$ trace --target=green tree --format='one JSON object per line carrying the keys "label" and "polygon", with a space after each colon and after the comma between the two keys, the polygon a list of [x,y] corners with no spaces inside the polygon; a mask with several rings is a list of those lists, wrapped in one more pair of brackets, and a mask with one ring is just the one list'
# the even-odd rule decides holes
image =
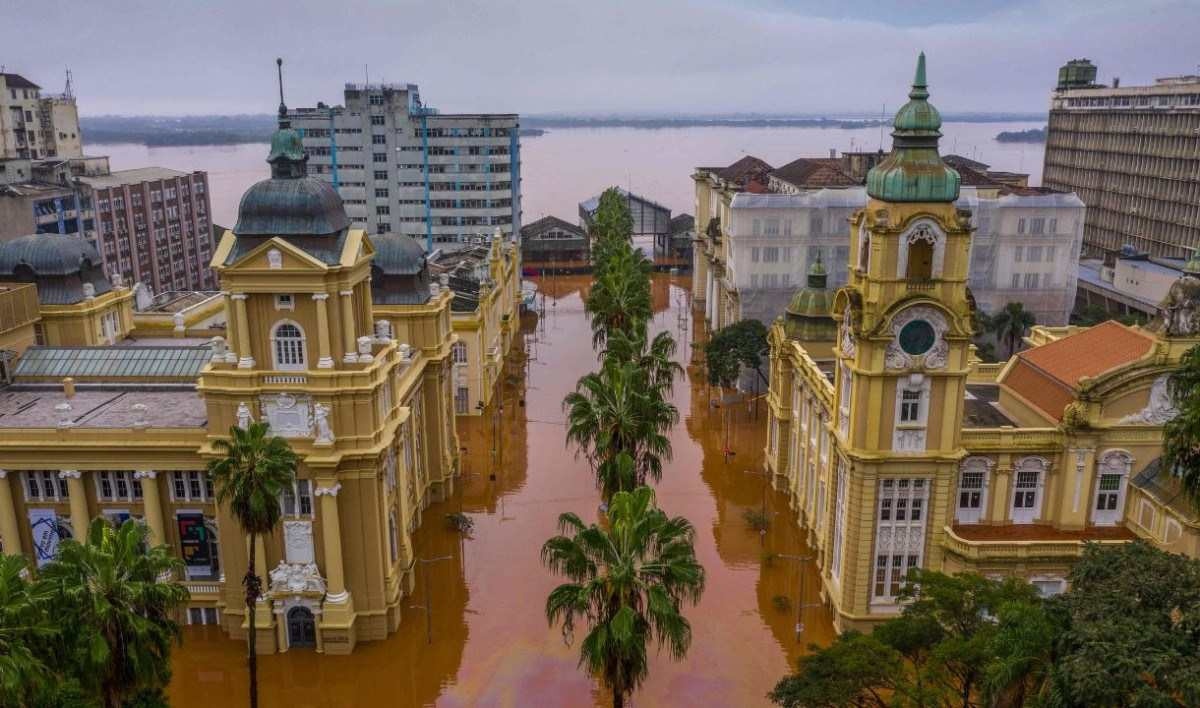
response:
{"label": "green tree", "polygon": [[704,348],[708,381],[712,385],[731,387],[736,383],[743,366],[756,369],[762,365],[763,357],[768,353],[767,330],[763,323],[754,319],[746,319],[715,331]]}
{"label": "green tree", "polygon": [[546,541],[541,551],[542,562],[553,572],[567,577],[569,581],[556,587],[547,598],[546,615],[551,626],[561,623],[564,639],[571,643],[577,621],[589,629],[580,646],[580,662],[612,691],[614,707],[619,708],[648,675],[647,646],[653,640],[675,660],[684,658],[691,641],[691,625],[681,612],[682,602],[696,603],[703,591],[705,574],[694,553],[694,528],[684,517],[669,517],[656,507],[653,490],[643,486],[633,491],[614,494],[608,512],[608,529],[594,524],[586,526],[576,514],[566,513],[559,517],[560,534]]}
{"label": "green tree", "polygon": [[596,265],[593,283],[586,299],[585,306],[590,315],[593,334],[593,346],[602,346],[610,334],[619,331],[624,331],[632,334],[644,328],[652,316],[652,298],[649,274],[652,266],[640,252],[636,252],[627,244],[621,244],[609,255],[602,257]]}
{"label": "green tree", "polygon": [[1161,551],[1140,540],[1115,547],[1088,546],[1069,574],[1071,590],[1056,598],[1067,618],[1067,626],[1058,643],[1054,666],[1054,693],[1073,706],[1200,706],[1200,561]]}
{"label": "green tree", "polygon": [[598,240],[610,239],[619,240],[628,240],[632,234],[633,223],[627,200],[616,187],[609,187],[602,193],[595,213],[592,220],[592,237]]}
{"label": "green tree", "polygon": [[52,619],[49,610],[51,597],[45,585],[36,585],[27,580],[27,562],[23,555],[0,555],[0,706],[24,706],[33,704],[44,698],[55,681],[55,670],[46,663],[54,658],[51,646],[58,638],[61,625]]}
{"label": "green tree", "polygon": [[782,679],[768,695],[771,701],[786,708],[838,708],[846,706],[886,708],[889,704],[886,697],[895,690],[895,677],[902,675],[904,671],[901,654],[872,635],[866,635],[852,630],[841,634],[828,648],[810,645],[808,654],[799,659],[797,673]]}
{"label": "green tree", "polygon": [[801,660],[798,672],[780,682],[771,698],[786,706],[867,706],[890,705],[917,706],[974,706],[984,691],[988,668],[993,656],[993,642],[1002,628],[995,618],[1001,615],[1001,608],[1041,608],[1042,602],[1033,586],[1019,580],[994,581],[975,574],[948,575],[921,569],[912,570],[900,598],[904,607],[901,615],[880,624],[869,638],[850,637]]}
{"label": "green tree", "polygon": [[1036,320],[1033,314],[1025,309],[1022,303],[1016,302],[1011,302],[990,318],[991,326],[998,339],[1007,344],[1008,352],[1010,357],[1016,353],[1027,330],[1036,324]]}
{"label": "green tree", "polygon": [[675,406],[667,402],[647,383],[647,372],[635,364],[606,359],[600,371],[586,375],[579,380],[576,390],[566,396],[564,403],[567,413],[567,440],[584,453],[597,472],[605,500],[615,491],[631,489],[612,476],[620,471],[616,458],[621,453],[628,453],[634,465],[634,482],[641,485],[648,477],[656,481],[661,478],[663,461],[671,457],[671,445],[665,433],[679,421],[679,415]]}
{"label": "green tree", "polygon": [[1163,432],[1164,448],[1163,463],[1167,469],[1174,471],[1195,508],[1200,510],[1200,347],[1193,347],[1184,354],[1180,362],[1180,368],[1171,375],[1168,387],[1173,405],[1180,412],[1165,424]]}
{"label": "green tree", "polygon": [[65,654],[85,692],[107,708],[115,708],[159,695],[170,679],[170,649],[181,633],[172,615],[190,598],[186,588],[170,580],[160,580],[183,567],[167,546],[148,547],[148,528],[130,519],[115,529],[105,518],[94,519],[83,540],[66,540],[60,545],[56,559],[41,569],[40,576],[54,594],[54,616],[64,632]]}
{"label": "green tree", "polygon": [[208,463],[208,474],[214,483],[218,504],[228,504],[231,513],[250,540],[247,571],[243,579],[248,626],[248,658],[250,707],[257,708],[257,670],[255,612],[256,601],[261,594],[261,580],[256,573],[255,541],[257,537],[271,535],[278,524],[282,513],[279,503],[280,493],[292,484],[299,459],[284,438],[270,435],[269,423],[252,421],[246,429],[231,427],[229,440],[217,440],[215,446],[222,456]]}
{"label": "green tree", "polygon": [[683,373],[683,367],[673,359],[677,350],[677,344],[669,332],[659,332],[648,344],[645,329],[632,333],[621,331],[608,338],[607,348],[601,353],[605,358],[635,365],[644,372],[648,386],[663,396],[670,394],[673,390],[675,377]]}

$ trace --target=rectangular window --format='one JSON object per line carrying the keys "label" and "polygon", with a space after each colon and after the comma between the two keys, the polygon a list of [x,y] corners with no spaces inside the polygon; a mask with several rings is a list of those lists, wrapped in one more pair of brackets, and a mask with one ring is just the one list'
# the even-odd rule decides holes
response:
{"label": "rectangular window", "polygon": [[461,386],[456,389],[455,396],[455,411],[457,415],[466,415],[469,411],[469,387]]}
{"label": "rectangular window", "polygon": [[47,470],[24,472],[27,501],[40,502],[51,502],[64,500],[68,499],[68,487],[66,479],[60,477],[58,471]]}
{"label": "rectangular window", "polygon": [[370,118],[371,125],[376,126],[381,126],[385,125],[385,117],[381,115],[372,115]]}
{"label": "rectangular window", "polygon": [[298,479],[283,489],[280,501],[281,509],[284,516],[302,516],[311,517],[313,509],[311,491],[311,481]]}
{"label": "rectangular window", "polygon": [[1026,273],[1024,276],[1024,288],[1030,290],[1039,288],[1039,273]]}
{"label": "rectangular window", "polygon": [[372,136],[372,144],[379,145],[386,145],[387,141],[386,139],[386,135],[377,134]]}
{"label": "rectangular window", "polygon": [[389,198],[389,190],[386,188],[375,188],[374,193],[376,198]]}
{"label": "rectangular window", "polygon": [[1013,273],[1011,277],[1011,288],[1016,289],[1020,288],[1021,279],[1021,275],[1018,273]]}
{"label": "rectangular window", "polygon": [[1026,233],[1026,219],[1020,218],[1018,221],[1018,234],[1022,234]]}
{"label": "rectangular window", "polygon": [[1042,256],[1043,248],[1040,246],[1030,246],[1027,251],[1027,261],[1031,263],[1038,263],[1042,261]]}
{"label": "rectangular window", "polygon": [[760,248],[756,247],[751,247],[751,261],[756,263],[760,261]]}
{"label": "rectangular window", "polygon": [[380,180],[385,181],[389,178],[386,170],[374,170],[374,180]]}
{"label": "rectangular window", "polygon": [[377,152],[372,154],[372,161],[375,163],[387,163],[387,153],[381,153]]}
{"label": "rectangular window", "polygon": [[879,500],[876,525],[875,571],[872,586],[873,599],[887,603],[894,602],[899,593],[909,571],[920,566],[924,548],[925,515],[923,511],[928,495],[928,484],[926,479],[887,478],[880,480],[878,490]]}
{"label": "rectangular window", "polygon": [[1024,253],[1022,246],[1016,246],[1013,251],[1014,255],[1014,262],[1022,262]]}
{"label": "rectangular window", "polygon": [[902,391],[901,414],[900,419],[902,423],[917,423],[920,419],[921,391],[906,389]]}

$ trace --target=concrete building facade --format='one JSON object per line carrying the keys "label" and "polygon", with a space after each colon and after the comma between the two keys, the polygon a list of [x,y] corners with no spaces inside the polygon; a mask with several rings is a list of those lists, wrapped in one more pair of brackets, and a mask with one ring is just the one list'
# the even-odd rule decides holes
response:
{"label": "concrete building facade", "polygon": [[82,235],[97,246],[107,273],[129,283],[140,282],[154,293],[188,290],[210,290],[216,287],[216,277],[209,265],[214,249],[210,218],[210,206],[207,173],[200,171],[189,173],[158,167],[147,167],[76,178],[81,198],[84,225],[91,225]]}
{"label": "concrete building facade", "polygon": [[288,118],[301,133],[310,156],[309,173],[332,183],[344,199],[351,222],[373,234],[396,233],[417,238],[430,250],[458,248],[469,243],[486,243],[497,226],[509,238],[514,238],[521,224],[519,117],[515,114],[444,114],[422,103],[416,84],[346,84],[343,105],[289,110]]}
{"label": "concrete building facade", "polygon": [[0,159],[15,158],[69,158],[82,156],[82,140],[77,109],[74,97],[69,92],[58,95],[42,95],[40,86],[18,74],[0,72]]}
{"label": "concrete building facade", "polygon": [[1113,254],[1127,245],[1153,256],[1183,258],[1200,245],[1200,75],[1161,78],[1149,86],[1122,86],[1115,78],[1111,87],[1096,84],[1096,68],[1086,60],[1075,60],[1060,70],[1060,80],[1051,97],[1043,176],[1043,186],[1076,193],[1088,207],[1084,236],[1085,252],[1091,255]]}
{"label": "concrete building facade", "polygon": [[1154,327],[1146,330],[1109,322],[1090,329],[1036,327],[1028,340],[1031,347],[1003,364],[982,364],[971,345],[973,304],[968,292],[973,234],[972,214],[958,206],[961,176],[937,156],[940,118],[929,102],[922,55],[908,104],[896,114],[893,151],[867,174],[867,205],[852,215],[848,283],[829,298],[820,266],[770,333],[770,380],[766,467],[779,488],[786,490],[820,568],[821,589],[839,631],[868,628],[902,611],[900,592],[912,568],[1026,578],[1047,596],[1065,590],[1068,571],[1087,543],[1117,544],[1140,538],[1171,552],[1200,556],[1200,519],[1182,498],[1178,481],[1161,468],[1162,424],[1176,414],[1167,391],[1169,376],[1185,352],[1200,341],[1200,262],[1174,284]]}

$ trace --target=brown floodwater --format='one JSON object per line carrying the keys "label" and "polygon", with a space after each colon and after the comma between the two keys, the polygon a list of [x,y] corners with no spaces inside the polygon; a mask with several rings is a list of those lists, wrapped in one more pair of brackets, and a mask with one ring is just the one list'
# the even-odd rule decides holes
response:
{"label": "brown floodwater", "polygon": [[[465,448],[464,477],[453,498],[428,508],[415,540],[421,558],[449,557],[428,567],[432,599],[432,643],[427,643],[425,619],[421,577],[414,595],[406,599],[401,628],[385,641],[361,643],[350,656],[323,656],[306,649],[260,657],[260,701],[263,708],[354,705],[415,706],[605,706],[610,701],[592,678],[577,668],[579,631],[575,645],[566,646],[558,628],[548,626],[543,612],[546,595],[560,580],[540,566],[539,547],[556,532],[557,514],[572,510],[586,519],[597,518],[598,495],[590,469],[566,445],[561,402],[579,377],[597,367],[582,299],[589,284],[588,276],[552,276],[539,280],[541,315],[527,315],[493,407],[477,418],[459,419],[460,444]],[[668,514],[688,517],[697,530],[696,551],[708,574],[704,595],[698,604],[684,609],[694,631],[688,657],[680,663],[652,649],[649,678],[632,699],[635,706],[751,706],[768,704],[765,695],[811,643],[826,644],[834,637],[829,613],[819,604],[817,570],[812,563],[793,559],[809,554],[783,494],[769,488],[762,473],[766,402],[729,404],[729,411],[710,404],[723,398],[705,383],[702,368],[691,364],[705,332],[690,314],[687,278],[660,274],[654,278],[655,328],[674,333],[686,374],[674,387],[682,422],[670,434],[674,454],[656,488],[659,504]],[[245,704],[244,644],[229,639],[215,627],[185,627],[183,646],[175,651],[170,697],[173,706],[217,706]],[[474,519],[474,533],[465,539],[445,528],[444,513],[461,510]],[[765,506],[773,521],[763,537],[750,528],[743,514]],[[734,456],[724,456],[726,412],[731,422],[728,437]],[[805,631],[796,635],[799,614]]]}

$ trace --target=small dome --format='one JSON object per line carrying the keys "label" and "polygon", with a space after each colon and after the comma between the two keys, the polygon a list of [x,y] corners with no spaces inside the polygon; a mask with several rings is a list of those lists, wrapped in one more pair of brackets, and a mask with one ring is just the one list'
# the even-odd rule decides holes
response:
{"label": "small dome", "polygon": [[273,164],[282,159],[297,161],[306,161],[307,156],[302,143],[301,137],[297,131],[289,127],[277,130],[272,136],[270,152],[267,161]]}
{"label": "small dome", "polygon": [[372,261],[372,299],[377,304],[413,305],[426,303],[430,298],[431,277],[425,252],[417,240],[409,236],[398,234],[383,234],[369,238],[376,251]]}
{"label": "small dome", "polygon": [[0,280],[10,282],[33,282],[38,284],[39,300],[42,304],[70,304],[82,301],[87,295],[85,285],[91,285],[91,294],[98,295],[111,291],[113,287],[103,271],[101,258],[95,247],[83,239],[73,236],[53,234],[33,234],[0,243]]}
{"label": "small dome", "polygon": [[958,172],[945,164],[938,153],[941,118],[936,108],[927,101],[929,94],[926,81],[925,57],[922,52],[919,57],[915,76],[908,102],[898,111],[894,119],[893,144],[892,152],[867,173],[867,192],[870,197],[888,202],[954,202],[958,197],[961,178]]}
{"label": "small dome", "polygon": [[833,293],[827,289],[827,273],[821,261],[817,260],[809,269],[806,286],[796,292],[786,309],[784,325],[785,331],[790,338],[802,341],[832,341],[836,340],[837,326],[831,315],[833,306]]}
{"label": "small dome", "polygon": [[237,223],[233,230],[237,236],[316,236],[337,234],[350,226],[341,198],[331,184],[314,177],[273,177],[250,186],[241,199]]}

